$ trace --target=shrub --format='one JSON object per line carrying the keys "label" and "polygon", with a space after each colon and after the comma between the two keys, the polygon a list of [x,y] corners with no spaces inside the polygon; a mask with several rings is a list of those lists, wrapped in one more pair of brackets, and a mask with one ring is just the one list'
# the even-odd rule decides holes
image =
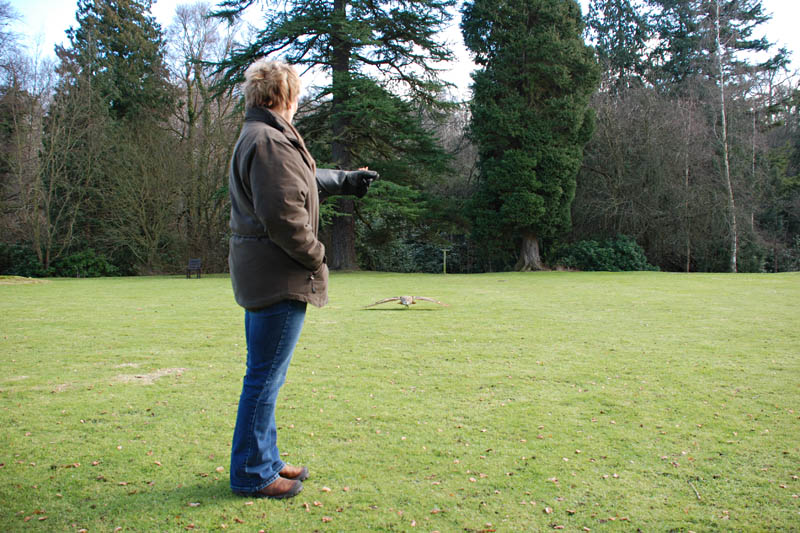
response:
{"label": "shrub", "polygon": [[44,269],[39,261],[35,252],[29,245],[19,244],[10,244],[0,243],[0,275],[12,275],[28,277],[44,277],[52,274]]}
{"label": "shrub", "polygon": [[562,248],[556,253],[556,263],[568,268],[590,271],[638,271],[645,270],[654,271],[659,269],[648,262],[643,249],[632,238],[624,235],[620,235],[615,238],[601,241],[590,240],[580,241]]}
{"label": "shrub", "polygon": [[53,263],[53,275],[61,277],[98,277],[119,275],[119,270],[112,264],[107,259],[104,255],[96,253],[93,249],[90,248],[85,250],[71,254],[64,258],[58,260]]}

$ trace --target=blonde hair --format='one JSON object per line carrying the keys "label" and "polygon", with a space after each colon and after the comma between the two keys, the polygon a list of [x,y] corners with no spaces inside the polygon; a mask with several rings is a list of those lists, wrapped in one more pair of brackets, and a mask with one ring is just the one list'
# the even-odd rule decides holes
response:
{"label": "blonde hair", "polygon": [[245,72],[245,80],[243,88],[246,107],[264,107],[272,109],[286,109],[298,98],[300,91],[300,78],[292,66],[280,61],[269,61],[261,58],[249,66]]}

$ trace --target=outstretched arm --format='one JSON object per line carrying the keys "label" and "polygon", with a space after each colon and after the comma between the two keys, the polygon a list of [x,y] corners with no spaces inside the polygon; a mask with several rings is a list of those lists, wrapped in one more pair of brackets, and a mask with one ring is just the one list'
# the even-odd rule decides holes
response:
{"label": "outstretched arm", "polygon": [[316,180],[320,198],[322,202],[330,196],[337,195],[354,195],[360,198],[365,195],[371,183],[379,178],[378,172],[367,170],[347,171],[331,169],[320,169],[318,168],[316,172]]}

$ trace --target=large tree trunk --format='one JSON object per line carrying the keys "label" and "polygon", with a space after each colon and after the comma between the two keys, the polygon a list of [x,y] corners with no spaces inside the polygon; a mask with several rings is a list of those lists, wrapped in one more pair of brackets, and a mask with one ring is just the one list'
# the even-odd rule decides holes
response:
{"label": "large tree trunk", "polygon": [[[333,219],[331,227],[325,233],[323,241],[326,245],[327,264],[331,270],[354,270],[358,268],[355,253],[355,225],[353,216],[338,216]],[[354,201],[350,198],[342,197],[337,201],[337,211],[353,213]]]}
{"label": "large tree trunk", "polygon": [[[347,40],[339,36],[338,32],[343,31],[342,26],[346,20],[346,12],[347,0],[334,0],[334,27],[331,38],[333,63],[332,68],[332,116],[333,141],[331,147],[333,160],[339,169],[350,169],[352,161],[350,150],[346,143],[346,135],[351,124],[342,111],[342,103],[348,96],[350,76],[350,62],[351,48]],[[336,270],[353,270],[358,268],[355,249],[354,201],[349,198],[341,198],[337,203],[337,211],[343,215],[334,217],[327,241],[327,255],[329,268]]]}
{"label": "large tree trunk", "polygon": [[515,266],[515,269],[522,272],[543,270],[543,266],[540,255],[538,237],[531,233],[524,233],[522,241],[519,259]]}

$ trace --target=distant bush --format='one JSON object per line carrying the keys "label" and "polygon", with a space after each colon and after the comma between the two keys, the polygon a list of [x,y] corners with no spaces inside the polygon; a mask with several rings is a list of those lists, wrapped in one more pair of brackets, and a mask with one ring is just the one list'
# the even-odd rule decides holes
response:
{"label": "distant bush", "polygon": [[633,239],[624,235],[620,235],[613,239],[607,239],[602,241],[586,240],[562,247],[557,253],[555,262],[564,267],[587,271],[655,271],[660,269],[648,263],[643,248]]}
{"label": "distant bush", "polygon": [[104,256],[91,249],[84,250],[53,261],[49,268],[45,269],[40,262],[35,252],[30,245],[22,244],[8,244],[0,243],[0,275],[12,275],[28,277],[96,277],[120,275],[119,269],[115,266]]}
{"label": "distant bush", "polygon": [[117,267],[110,263],[104,255],[98,254],[92,249],[82,251],[71,254],[54,262],[51,275],[59,277],[98,277],[119,275],[119,271]]}
{"label": "distant bush", "polygon": [[29,245],[0,243],[0,275],[11,275],[29,277],[46,277],[51,273],[44,269],[39,260],[35,252]]}

